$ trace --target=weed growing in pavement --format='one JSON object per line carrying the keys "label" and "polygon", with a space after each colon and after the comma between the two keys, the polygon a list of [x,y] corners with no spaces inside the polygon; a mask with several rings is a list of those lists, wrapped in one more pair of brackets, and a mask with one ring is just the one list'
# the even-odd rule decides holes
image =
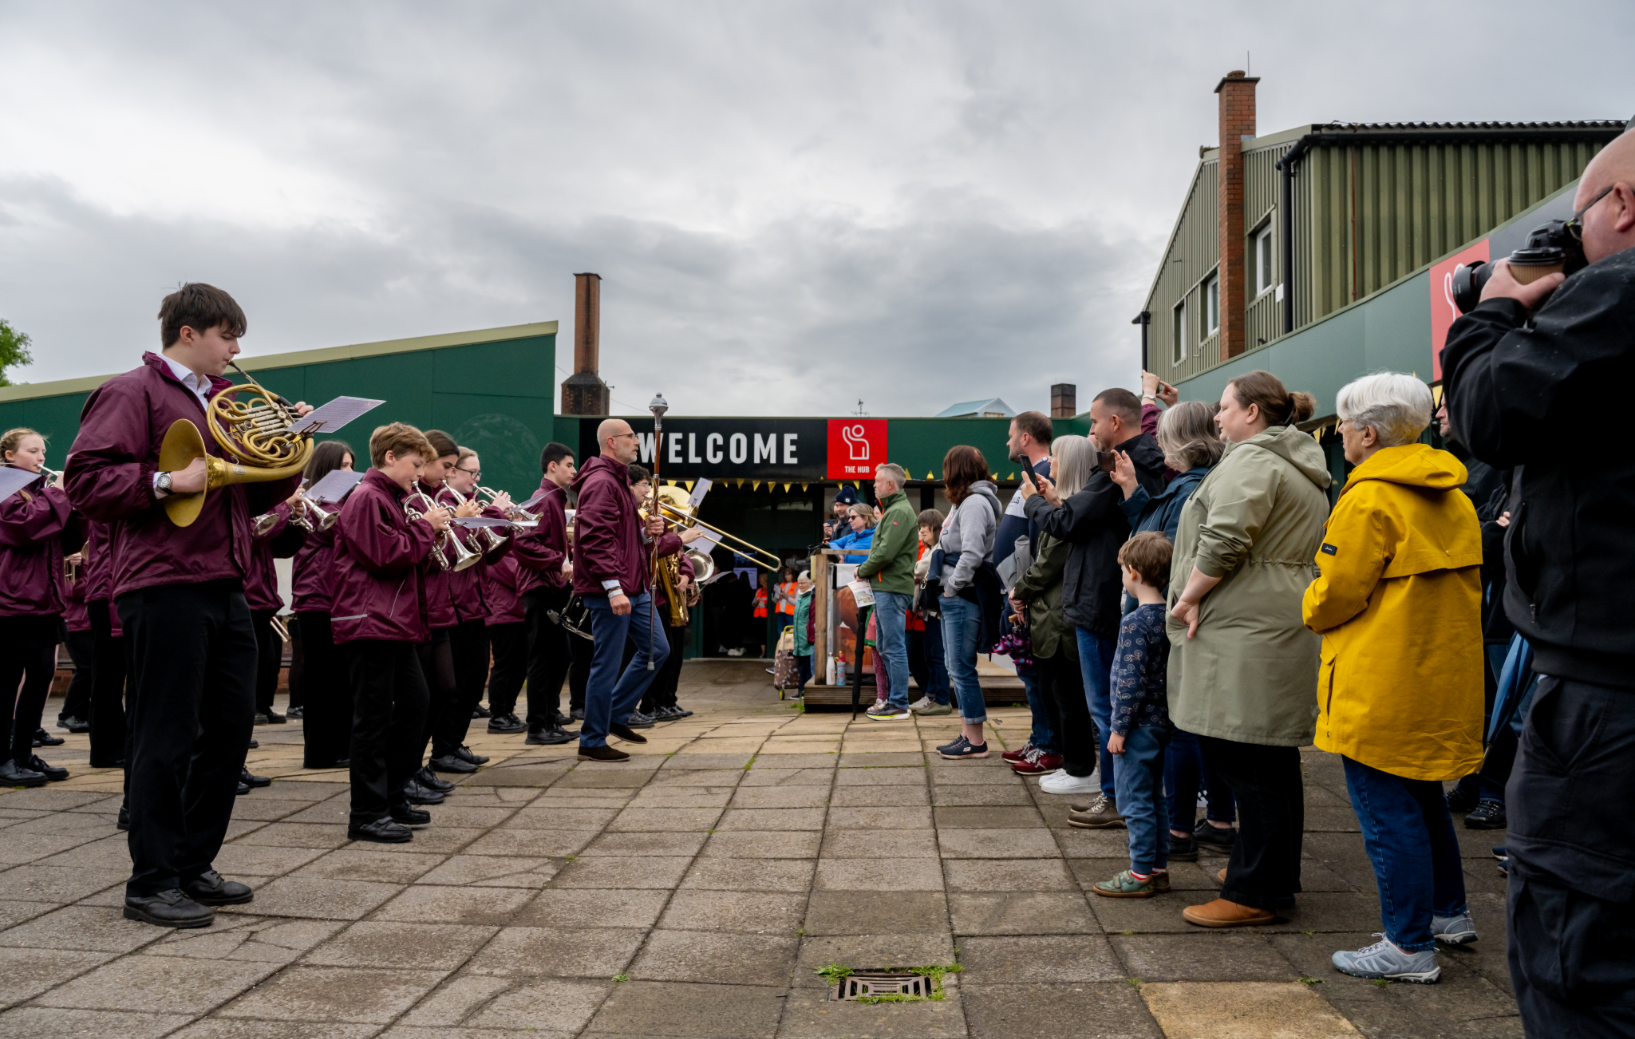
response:
{"label": "weed growing in pavement", "polygon": [[844,978],[850,976],[853,972],[851,968],[832,963],[822,968],[815,969],[814,973],[830,981],[837,984]]}
{"label": "weed growing in pavement", "polygon": [[1300,983],[1310,986],[1324,983],[1321,979],[1302,976],[1298,979]]}
{"label": "weed growing in pavement", "polygon": [[612,981],[618,983],[626,982],[630,980],[629,974],[625,973],[621,973],[612,977]]}
{"label": "weed growing in pavement", "polygon": [[1128,985],[1139,990],[1143,983],[1141,979],[1137,977],[1132,977],[1126,979]]}
{"label": "weed growing in pavement", "polygon": [[1385,978],[1373,979],[1374,985],[1382,988],[1388,986],[1392,983],[1391,979]]}

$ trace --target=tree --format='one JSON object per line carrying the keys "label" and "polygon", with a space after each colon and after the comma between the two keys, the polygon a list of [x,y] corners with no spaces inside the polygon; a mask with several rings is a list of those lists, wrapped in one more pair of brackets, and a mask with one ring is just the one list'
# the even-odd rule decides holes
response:
{"label": "tree", "polygon": [[0,319],[0,386],[7,386],[12,384],[6,376],[6,369],[15,366],[32,364],[32,357],[28,349],[31,340],[27,334],[16,330],[5,319]]}

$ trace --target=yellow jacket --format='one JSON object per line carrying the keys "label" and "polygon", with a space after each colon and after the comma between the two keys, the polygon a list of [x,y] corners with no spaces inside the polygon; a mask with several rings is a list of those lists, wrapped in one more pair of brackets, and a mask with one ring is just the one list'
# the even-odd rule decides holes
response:
{"label": "yellow jacket", "polygon": [[1439,781],[1461,778],[1480,767],[1483,690],[1480,565],[1482,560],[1480,527],[1471,502],[1458,488],[1467,480],[1466,468],[1451,454],[1420,444],[1383,448],[1354,469],[1331,514],[1316,558],[1321,574],[1305,591],[1301,608],[1306,626],[1322,635],[1316,746],[1404,778]]}

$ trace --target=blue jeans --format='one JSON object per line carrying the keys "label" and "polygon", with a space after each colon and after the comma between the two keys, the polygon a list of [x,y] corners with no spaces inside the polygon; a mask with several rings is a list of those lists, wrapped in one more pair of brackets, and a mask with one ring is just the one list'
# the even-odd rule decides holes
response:
{"label": "blue jeans", "polygon": [[1166,869],[1169,845],[1168,812],[1164,785],[1165,751],[1170,739],[1169,730],[1155,727],[1133,727],[1126,737],[1126,746],[1117,769],[1117,807],[1125,822],[1132,872],[1150,874],[1154,868]]}
{"label": "blue jeans", "polygon": [[1210,774],[1195,734],[1173,728],[1165,762],[1165,785],[1170,794],[1170,829],[1189,833],[1193,832],[1196,820],[1196,802],[1200,786],[1207,788],[1207,819],[1231,824],[1235,818],[1235,801],[1229,786]]}
{"label": "blue jeans", "polygon": [[1061,753],[1046,697],[1050,695],[1039,688],[1037,668],[1033,665],[1019,666],[1016,673],[1024,686],[1032,720],[1032,728],[1029,741],[1044,753],[1057,754]]}
{"label": "blue jeans", "polygon": [[1386,938],[1408,953],[1435,949],[1431,916],[1455,916],[1467,910],[1460,850],[1441,782],[1406,779],[1343,757],[1348,791],[1365,840],[1365,849],[1374,868]]}
{"label": "blue jeans", "polygon": [[986,721],[985,703],[975,669],[977,645],[980,636],[981,618],[979,606],[956,595],[940,598],[946,664],[956,704],[964,721],[971,724],[978,724]]}
{"label": "blue jeans", "polygon": [[905,624],[907,611],[911,603],[911,596],[875,590],[874,612],[877,654],[886,667],[889,681],[888,702],[894,708],[907,709],[909,674]]}
{"label": "blue jeans", "polygon": [[948,675],[940,621],[936,619],[928,619],[923,631],[910,631],[906,632],[909,654],[909,667],[924,696],[936,704],[946,704],[950,702]]}
{"label": "blue jeans", "polygon": [[[648,670],[650,631],[649,593],[630,597],[631,612],[623,616],[614,615],[607,595],[582,597],[584,604],[590,609],[594,647],[590,672],[586,685],[585,716],[579,733],[581,747],[605,747],[610,723],[623,724],[640,701],[669,654],[668,638],[660,631],[652,641],[652,669]],[[627,638],[635,645],[635,653],[620,673]]]}
{"label": "blue jeans", "polygon": [[1116,637],[1098,637],[1085,628],[1076,628],[1079,658],[1089,710],[1096,727],[1096,740],[1099,753],[1100,781],[1103,795],[1115,797],[1115,770],[1114,757],[1106,749],[1111,720],[1110,673],[1117,642]]}

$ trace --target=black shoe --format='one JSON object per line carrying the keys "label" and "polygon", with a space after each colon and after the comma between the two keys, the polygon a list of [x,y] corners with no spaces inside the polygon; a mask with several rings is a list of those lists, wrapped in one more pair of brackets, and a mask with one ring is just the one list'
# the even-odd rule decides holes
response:
{"label": "black shoe", "polygon": [[489,709],[479,704],[473,711],[472,716],[473,720],[490,718],[492,715]]}
{"label": "black shoe", "polygon": [[42,727],[36,729],[32,742],[34,747],[53,746],[61,746],[65,741],[63,738],[52,735]]}
{"label": "black shoe", "polygon": [[694,712],[681,708],[677,705],[671,705],[669,709],[671,712],[671,717],[678,720],[682,718],[693,716]]}
{"label": "black shoe", "polygon": [[349,825],[347,835],[349,840],[394,844],[411,842],[412,832],[389,817],[385,817],[362,825]]}
{"label": "black shoe", "polygon": [[408,802],[415,805],[441,804],[445,799],[443,794],[422,785],[414,779],[410,779],[404,788],[404,794]]}
{"label": "black shoe", "polygon": [[1450,811],[1454,813],[1467,813],[1476,808],[1479,802],[1480,788],[1474,777],[1467,777],[1458,782],[1453,789],[1446,794],[1446,800]]}
{"label": "black shoe", "polygon": [[487,756],[477,754],[471,750],[468,746],[462,744],[454,753],[455,756],[473,765],[480,766],[488,763],[491,759]]}
{"label": "black shoe", "polygon": [[436,772],[463,774],[475,773],[478,769],[476,765],[454,754],[450,754],[430,759],[429,767]]}
{"label": "black shoe", "polygon": [[227,880],[212,869],[189,881],[184,881],[181,889],[184,895],[203,906],[237,905],[251,902],[254,896],[252,889],[243,883]]}
{"label": "black shoe", "polygon": [[1214,826],[1206,819],[1199,821],[1195,827],[1193,837],[1199,849],[1207,849],[1225,854],[1230,854],[1234,846],[1237,833],[1235,828],[1222,829]]}
{"label": "black shoe", "polygon": [[304,708],[300,706],[290,707],[287,713],[286,717],[290,719],[304,719]]}
{"label": "black shoe", "polygon": [[1172,831],[1168,836],[1169,847],[1167,857],[1169,861],[1196,861],[1198,857],[1198,845],[1194,837],[1178,837]]}
{"label": "black shoe", "polygon": [[209,926],[215,917],[213,911],[190,898],[178,889],[171,889],[152,896],[127,896],[124,903],[123,914],[124,918],[161,926],[180,928],[196,928]]}
{"label": "black shoe", "polygon": [[428,766],[422,766],[413,778],[423,787],[440,794],[447,794],[455,789],[455,784],[441,778]]}
{"label": "black shoe", "polygon": [[642,713],[639,709],[631,712],[625,724],[629,728],[633,729],[640,728],[650,728],[655,724],[655,720],[652,716]]}
{"label": "black shoe", "polygon": [[271,785],[272,780],[270,778],[251,774],[246,766],[241,769],[240,782],[250,787],[255,788],[267,787]]}
{"label": "black shoe", "polygon": [[335,768],[349,768],[350,764],[350,759],[346,757],[336,759],[335,764]]}
{"label": "black shoe", "polygon": [[[570,710],[569,721],[583,721],[585,717],[585,712],[583,707],[575,707]],[[564,726],[568,723],[559,723]]]}
{"label": "black shoe", "polygon": [[408,805],[402,806],[393,806],[390,810],[390,819],[403,826],[424,826],[429,824],[431,820],[431,813]]}
{"label": "black shoe", "polygon": [[559,745],[573,740],[577,734],[564,731],[561,726],[553,726],[546,728],[530,729],[525,740],[525,744],[539,746]]}
{"label": "black shoe", "polygon": [[72,716],[59,716],[58,726],[73,734],[81,734],[89,732],[90,726],[88,721]]}
{"label": "black shoe", "polygon": [[604,745],[596,747],[580,747],[578,753],[579,759],[609,762],[623,762],[629,760],[630,754]]}
{"label": "black shoe", "polygon": [[116,827],[119,831],[130,831],[130,813],[128,803],[122,803],[117,816]]}
{"label": "black shoe", "polygon": [[246,783],[241,780],[237,784],[235,792],[237,796],[245,796],[250,793],[251,787]]}
{"label": "black shoe", "polygon": [[285,724],[287,721],[287,717],[269,709],[267,712],[258,712],[256,716],[256,724]]}
{"label": "black shoe", "polygon": [[0,786],[17,787],[41,787],[49,781],[45,775],[30,768],[25,765],[21,766],[14,760],[9,759],[0,765]]}
{"label": "black shoe", "polygon": [[631,743],[642,744],[647,742],[646,737],[635,732],[626,725],[614,723],[609,726],[609,733]]}
{"label": "black shoe", "polygon": [[44,761],[37,755],[32,755],[27,764],[28,768],[43,775],[51,782],[56,782],[68,779],[70,774],[69,770],[51,765]]}
{"label": "black shoe", "polygon": [[527,731],[527,724],[520,719],[514,714],[507,713],[491,716],[488,722],[487,731],[491,734],[513,734]]}
{"label": "black shoe", "polygon": [[582,708],[571,715],[565,714],[558,708],[554,710],[555,718],[555,725],[559,727],[565,728],[576,720],[582,720],[583,716]]}
{"label": "black shoe", "polygon": [[1464,824],[1466,828],[1481,830],[1490,830],[1505,829],[1507,825],[1507,815],[1505,806],[1499,802],[1491,800],[1481,800],[1477,807],[1465,815]]}
{"label": "black shoe", "polygon": [[259,741],[252,738],[249,742],[248,749],[259,749]]}

